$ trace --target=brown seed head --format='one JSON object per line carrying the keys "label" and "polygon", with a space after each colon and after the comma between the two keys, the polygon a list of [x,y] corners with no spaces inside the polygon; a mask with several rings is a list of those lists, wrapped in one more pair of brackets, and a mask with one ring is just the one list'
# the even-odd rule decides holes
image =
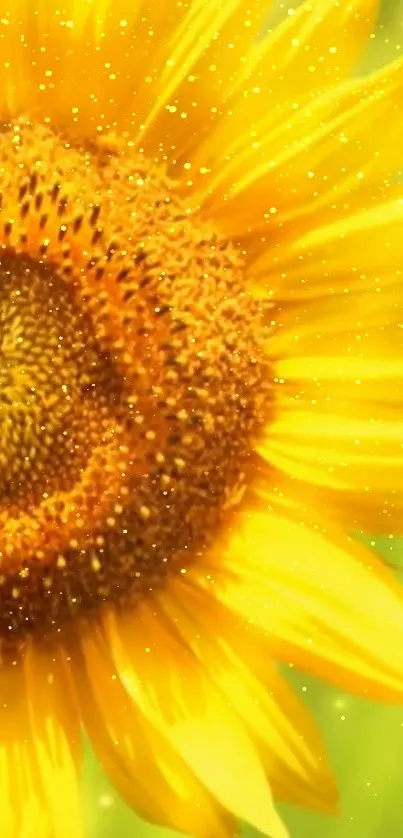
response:
{"label": "brown seed head", "polygon": [[267,415],[268,380],[262,311],[243,286],[241,262],[235,248],[185,207],[165,173],[126,147],[112,150],[106,144],[75,148],[50,131],[21,120],[0,135],[2,198],[0,221],[0,492],[0,637],[4,641],[59,629],[71,616],[94,613],[104,602],[132,600],[187,565],[211,540],[245,485],[253,439]]}

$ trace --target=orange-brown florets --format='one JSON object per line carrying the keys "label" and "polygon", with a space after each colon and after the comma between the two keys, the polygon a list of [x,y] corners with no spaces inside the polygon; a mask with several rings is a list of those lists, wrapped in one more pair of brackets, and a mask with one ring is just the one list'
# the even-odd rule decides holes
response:
{"label": "orange-brown florets", "polygon": [[261,310],[243,287],[240,261],[233,247],[185,208],[165,174],[126,147],[113,151],[107,144],[76,148],[47,130],[22,121],[0,134],[1,227],[0,294],[0,638],[11,640],[60,628],[70,616],[93,613],[103,602],[128,600],[162,582],[168,573],[179,571],[212,539],[234,497],[243,486],[253,439],[266,416],[268,379],[263,346],[265,337]]}

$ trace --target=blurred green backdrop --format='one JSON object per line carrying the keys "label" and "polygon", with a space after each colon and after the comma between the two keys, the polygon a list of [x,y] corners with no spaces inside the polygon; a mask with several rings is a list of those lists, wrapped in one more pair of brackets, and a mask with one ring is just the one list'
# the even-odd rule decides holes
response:
{"label": "blurred green backdrop", "polygon": [[[292,682],[313,714],[327,744],[330,758],[339,781],[341,793],[341,815],[335,819],[284,806],[281,810],[293,838],[403,838],[403,709],[378,706],[352,697],[301,674],[292,674]],[[135,817],[109,786],[95,758],[88,748],[82,783],[85,818],[85,838],[180,838],[176,833],[151,827]],[[403,0],[384,0],[381,18],[376,37],[371,43],[362,65],[367,70],[396,57],[403,48]],[[402,567],[401,576],[403,582],[403,542],[391,537],[371,542],[373,548],[394,565]],[[300,5],[295,2],[279,3],[274,15],[282,16],[287,7]],[[245,827],[242,838],[258,838],[255,831]],[[350,0],[338,0],[347,4]]]}

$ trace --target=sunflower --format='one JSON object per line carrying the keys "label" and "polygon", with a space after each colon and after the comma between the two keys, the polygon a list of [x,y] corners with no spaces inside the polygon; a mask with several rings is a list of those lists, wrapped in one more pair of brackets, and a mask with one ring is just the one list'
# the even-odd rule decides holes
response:
{"label": "sunflower", "polygon": [[264,38],[267,4],[237,0],[166,3],[119,0],[3,0],[0,33],[2,116],[0,136],[1,349],[0,652],[0,821],[2,838],[78,838],[82,833],[77,792],[83,728],[116,788],[144,819],[202,838],[227,838],[242,818],[272,838],[288,834],[272,802],[278,799],[331,812],[337,807],[337,791],[318,732],[278,667],[282,661],[376,700],[403,702],[403,610],[401,589],[376,556],[351,537],[352,531],[400,532],[403,511],[401,269],[402,190],[393,174],[401,165],[403,64],[400,60],[366,78],[348,77],[373,29],[378,3],[367,0],[304,2]]}

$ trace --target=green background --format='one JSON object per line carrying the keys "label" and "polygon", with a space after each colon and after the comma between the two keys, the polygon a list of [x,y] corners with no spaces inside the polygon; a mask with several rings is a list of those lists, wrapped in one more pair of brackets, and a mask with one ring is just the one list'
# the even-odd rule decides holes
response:
{"label": "green background", "polygon": [[[313,714],[327,744],[329,753],[341,790],[341,815],[336,818],[318,815],[291,807],[280,807],[292,838],[403,838],[403,709],[380,706],[359,700],[301,674],[293,674],[292,682]],[[138,819],[120,800],[108,783],[94,757],[88,749],[82,783],[87,838],[179,838],[176,833],[156,829]],[[399,55],[401,40],[403,49],[403,0],[389,0],[383,4],[381,21],[376,40],[372,42],[363,66],[369,69]],[[375,541],[375,549],[394,565],[402,565],[401,575],[403,580],[403,544],[392,537]],[[258,838],[254,831],[245,827],[242,838]],[[284,3],[283,8],[275,14],[284,15]],[[214,760],[214,748],[212,744],[211,760]],[[299,5],[290,1],[289,6]],[[338,0],[347,4],[350,0]]]}

